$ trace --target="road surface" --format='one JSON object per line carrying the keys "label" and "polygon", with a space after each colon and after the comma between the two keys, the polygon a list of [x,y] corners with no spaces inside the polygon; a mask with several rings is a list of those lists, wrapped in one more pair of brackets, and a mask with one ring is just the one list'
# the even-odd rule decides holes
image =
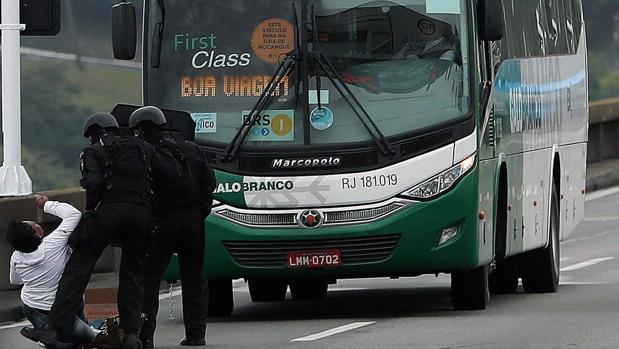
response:
{"label": "road surface", "polygon": [[[521,289],[514,295],[493,295],[486,311],[452,311],[449,299],[449,277],[445,275],[439,277],[429,276],[396,280],[384,279],[371,279],[342,281],[330,287],[326,300],[311,302],[292,302],[288,293],[288,301],[279,303],[251,303],[246,283],[235,282],[235,309],[232,319],[212,319],[208,325],[208,347],[213,348],[477,348],[619,348],[619,189],[588,195],[586,219],[570,237],[561,244],[561,285],[558,294],[524,294]],[[184,334],[179,294],[175,292],[172,308],[174,319],[170,321],[170,299],[167,294],[162,295],[158,332],[155,340],[156,348],[181,348],[178,344]],[[28,342],[19,335],[19,324],[0,326],[0,348],[37,348],[36,344]]]}

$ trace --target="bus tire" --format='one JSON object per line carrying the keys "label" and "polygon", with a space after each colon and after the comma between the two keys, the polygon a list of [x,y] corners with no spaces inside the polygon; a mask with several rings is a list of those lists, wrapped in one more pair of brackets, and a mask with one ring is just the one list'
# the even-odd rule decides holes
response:
{"label": "bus tire", "polygon": [[230,317],[234,307],[232,284],[232,279],[208,279],[208,296],[207,317]]}
{"label": "bus tire", "polygon": [[517,289],[519,280],[518,279],[517,263],[511,259],[507,259],[497,263],[497,268],[489,275],[489,289],[491,294],[508,294],[515,293]]}
{"label": "bus tire", "polygon": [[524,255],[522,277],[524,290],[529,293],[553,293],[557,291],[559,282],[560,264],[559,221],[559,202],[557,189],[553,180],[551,199],[551,211],[549,233],[549,243],[545,248],[528,253]]}
{"label": "bus tire", "polygon": [[312,280],[310,281],[296,281],[291,283],[290,286],[291,293],[293,300],[297,301],[312,300],[319,300],[325,298],[328,291],[328,283],[325,281]]}
{"label": "bus tire", "polygon": [[489,300],[489,286],[488,265],[484,265],[473,269],[454,271],[451,275],[451,300],[453,307],[457,310],[481,310],[485,309]]}
{"label": "bus tire", "polygon": [[285,300],[287,289],[287,285],[284,280],[274,279],[262,279],[259,278],[255,279],[248,279],[250,296],[253,302],[276,302]]}

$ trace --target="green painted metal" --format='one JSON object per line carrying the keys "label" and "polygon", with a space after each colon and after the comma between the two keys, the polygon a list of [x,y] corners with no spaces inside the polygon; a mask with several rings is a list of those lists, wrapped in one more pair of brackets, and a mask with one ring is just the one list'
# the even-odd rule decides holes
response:
{"label": "green painted metal", "polygon": [[[477,168],[466,176],[448,193],[432,201],[418,203],[387,218],[376,222],[366,224],[332,227],[324,227],[310,230],[301,228],[271,229],[249,228],[213,215],[206,222],[206,240],[207,250],[205,268],[206,275],[211,278],[289,277],[328,276],[332,277],[385,276],[410,275],[425,273],[444,272],[458,269],[471,268],[488,263],[492,245],[490,239],[484,240],[478,230],[478,204],[477,195],[479,183],[479,172]],[[266,241],[279,240],[286,241],[351,237],[366,237],[396,233],[401,234],[401,238],[391,257],[382,262],[360,264],[314,270],[303,269],[243,267],[233,260],[223,244],[224,241]],[[460,226],[460,231],[455,239],[439,247],[438,240],[442,230],[454,226]],[[173,260],[164,277],[165,280],[179,280],[177,261]]]}

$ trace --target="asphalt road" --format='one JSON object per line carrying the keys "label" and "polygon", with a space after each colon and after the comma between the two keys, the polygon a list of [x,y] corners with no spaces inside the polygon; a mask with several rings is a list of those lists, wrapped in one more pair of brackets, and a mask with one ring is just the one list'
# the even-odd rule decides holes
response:
{"label": "asphalt road", "polygon": [[[232,318],[211,320],[208,325],[208,346],[212,348],[497,348],[619,348],[619,190],[615,189],[615,193],[592,194],[587,199],[587,217],[572,236],[561,244],[561,285],[558,294],[523,294],[492,296],[488,309],[484,311],[452,311],[449,299],[449,276],[427,276],[397,280],[375,279],[341,281],[330,287],[326,300],[309,302],[251,303],[246,283],[235,283],[235,310]],[[184,334],[179,296],[172,297],[174,320],[169,319],[170,299],[162,295],[158,332],[155,341],[156,348],[181,348],[178,344]],[[36,348],[36,344],[28,342],[18,334],[19,327],[8,328],[0,326],[0,348]]]}

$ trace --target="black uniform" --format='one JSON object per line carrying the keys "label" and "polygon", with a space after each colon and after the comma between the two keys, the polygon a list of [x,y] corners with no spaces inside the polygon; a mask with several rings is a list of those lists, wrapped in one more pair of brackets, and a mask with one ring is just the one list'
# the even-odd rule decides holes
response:
{"label": "black uniform", "polygon": [[156,318],[159,304],[158,295],[160,281],[173,253],[177,253],[179,259],[182,289],[183,315],[187,340],[204,339],[206,326],[206,301],[207,291],[205,278],[203,273],[205,240],[204,231],[204,222],[211,210],[213,192],[215,185],[215,179],[212,171],[199,147],[193,142],[161,135],[151,143],[159,150],[165,150],[173,153],[181,165],[182,171],[180,180],[174,183],[156,181],[154,186],[155,196],[153,211],[156,223],[156,230],[152,246],[149,250],[145,269],[144,288],[144,311],[146,318],[139,337],[143,340],[152,340],[156,326]]}
{"label": "black uniform", "polygon": [[150,206],[153,176],[173,180],[179,177],[178,163],[172,158],[158,152],[150,145],[136,138],[123,138],[113,135],[106,135],[99,142],[84,149],[81,155],[82,186],[86,191],[86,210],[95,210],[93,229],[84,233],[88,236],[81,238],[87,242],[74,249],[59,283],[55,301],[48,318],[51,328],[58,330],[60,334],[69,333],[73,326],[73,320],[80,308],[83,294],[97,260],[108,245],[113,242],[119,242],[122,249],[119,280],[118,301],[121,328],[128,334],[137,334],[143,299],[143,259],[150,229]]}

